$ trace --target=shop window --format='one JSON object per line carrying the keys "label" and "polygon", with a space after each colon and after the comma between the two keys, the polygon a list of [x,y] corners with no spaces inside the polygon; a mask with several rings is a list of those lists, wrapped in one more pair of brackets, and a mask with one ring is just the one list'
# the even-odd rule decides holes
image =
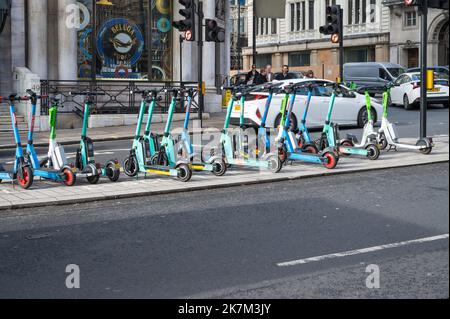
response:
{"label": "shop window", "polygon": [[78,32],[78,76],[82,79],[91,79],[94,71],[95,79],[127,79],[161,81],[172,80],[172,38],[171,34],[172,26],[172,0],[109,0],[113,5],[106,5],[89,0],[84,0],[80,2],[88,8],[92,19],[86,27]]}
{"label": "shop window", "polygon": [[310,52],[297,52],[293,53],[289,53],[289,66],[294,67],[305,66],[309,66],[310,64]]}

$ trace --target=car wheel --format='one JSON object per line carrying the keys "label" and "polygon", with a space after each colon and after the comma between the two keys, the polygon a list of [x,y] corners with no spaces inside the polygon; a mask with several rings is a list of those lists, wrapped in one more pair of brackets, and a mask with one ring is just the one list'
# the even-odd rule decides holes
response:
{"label": "car wheel", "polygon": [[[368,121],[368,114],[367,109],[366,107],[362,107],[358,114],[357,123],[358,127],[363,128]],[[375,110],[373,109],[371,109],[372,117],[375,124],[377,121],[377,114]]]}
{"label": "car wheel", "polygon": [[[298,128],[298,122],[296,116],[293,114],[292,113],[290,120],[290,128],[289,126],[290,131],[296,131]],[[281,118],[282,117],[280,113],[276,118],[275,122],[274,127],[277,128],[280,126]]]}
{"label": "car wheel", "polygon": [[412,110],[413,108],[412,104],[410,104],[408,96],[405,94],[403,98],[403,105],[405,110]]}

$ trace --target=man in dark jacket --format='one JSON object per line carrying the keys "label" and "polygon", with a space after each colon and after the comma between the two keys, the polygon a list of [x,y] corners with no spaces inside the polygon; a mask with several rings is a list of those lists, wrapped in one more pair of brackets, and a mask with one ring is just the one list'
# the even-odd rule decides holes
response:
{"label": "man in dark jacket", "polygon": [[279,81],[284,80],[288,80],[293,79],[292,75],[289,72],[289,66],[287,65],[283,65],[282,69],[282,73],[278,74],[275,79]]}
{"label": "man in dark jacket", "polygon": [[257,70],[256,65],[252,65],[252,70],[247,74],[246,79],[246,84],[251,85],[256,85],[264,83],[262,82],[262,78],[261,75]]}

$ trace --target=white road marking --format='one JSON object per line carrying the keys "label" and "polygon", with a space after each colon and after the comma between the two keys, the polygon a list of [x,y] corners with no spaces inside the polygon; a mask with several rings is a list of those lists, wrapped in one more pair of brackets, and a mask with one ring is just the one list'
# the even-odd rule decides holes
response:
{"label": "white road marking", "polygon": [[292,266],[325,260],[326,259],[330,259],[344,257],[361,254],[373,252],[387,249],[394,248],[416,244],[440,240],[449,238],[449,234],[443,234],[441,235],[406,241],[376,246],[365,248],[353,250],[342,252],[319,256],[279,263],[276,265],[280,267]]}

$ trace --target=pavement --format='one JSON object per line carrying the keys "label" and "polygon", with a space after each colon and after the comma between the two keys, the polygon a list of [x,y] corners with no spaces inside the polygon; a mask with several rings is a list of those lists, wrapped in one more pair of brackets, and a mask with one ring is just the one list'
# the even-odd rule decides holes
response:
{"label": "pavement", "polygon": [[[449,298],[449,216],[448,212],[449,170],[448,162],[421,166],[405,167],[254,185],[96,202],[80,202],[74,205],[20,209],[0,212],[0,298],[243,298]],[[80,289],[66,289],[67,265],[78,265],[80,272]],[[379,278],[379,286],[367,286],[372,279]],[[309,260],[305,263],[291,263],[299,260]]]}
{"label": "pavement", "polygon": [[[230,169],[225,176],[219,178],[207,172],[194,173],[192,180],[186,184],[171,178],[159,178],[153,175],[146,178],[133,179],[122,176],[120,181],[112,184],[104,179],[97,185],[91,185],[82,180],[72,187],[67,187],[48,181],[42,181],[36,180],[32,188],[25,190],[5,182],[0,185],[0,210],[66,204],[76,204],[82,202],[132,197],[164,194],[229,187],[234,186],[265,183],[315,177],[320,176],[341,174],[375,170],[384,170],[388,168],[422,165],[449,161],[449,135],[435,136],[436,146],[430,155],[423,155],[418,152],[399,151],[395,152],[384,152],[377,161],[352,157],[341,157],[337,168],[329,170],[319,165],[312,165],[297,163],[283,167],[282,171],[277,174],[263,170],[249,170]],[[408,143],[414,143],[415,139],[403,139]]]}

